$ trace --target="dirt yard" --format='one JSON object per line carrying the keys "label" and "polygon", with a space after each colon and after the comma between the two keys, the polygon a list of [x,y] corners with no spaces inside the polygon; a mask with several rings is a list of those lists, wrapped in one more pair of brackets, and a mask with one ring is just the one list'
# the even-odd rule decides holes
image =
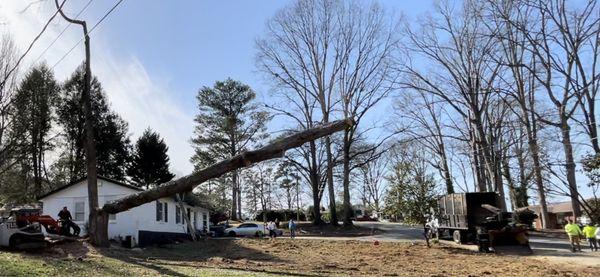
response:
{"label": "dirt yard", "polygon": [[121,275],[150,276],[159,275],[182,276],[226,276],[253,275],[344,276],[348,275],[357,276],[369,275],[378,276],[599,276],[600,267],[560,265],[537,260],[531,257],[497,256],[493,254],[482,254],[441,245],[436,245],[429,249],[420,244],[402,243],[382,243],[375,245],[369,242],[348,241],[300,240],[279,239],[275,241],[255,239],[213,239],[200,242],[133,250],[120,248],[96,249],[82,242],[72,243],[61,246],[56,246],[41,253],[14,253],[0,252],[0,272],[16,275],[27,275],[36,274],[44,276],[65,273],[108,276]]}

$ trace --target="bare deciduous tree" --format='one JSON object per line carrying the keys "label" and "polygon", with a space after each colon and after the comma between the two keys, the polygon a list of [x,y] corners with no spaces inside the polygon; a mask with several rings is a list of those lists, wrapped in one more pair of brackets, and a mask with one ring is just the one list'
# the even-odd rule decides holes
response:
{"label": "bare deciduous tree", "polygon": [[[400,70],[409,76],[404,84],[408,88],[433,94],[448,104],[456,114],[460,115],[467,124],[468,136],[471,142],[473,164],[477,187],[480,191],[495,190],[504,199],[503,181],[496,151],[497,139],[488,131],[497,123],[489,121],[488,109],[497,94],[494,86],[499,72],[499,65],[489,57],[499,49],[484,23],[482,3],[475,1],[464,1],[458,9],[445,2],[436,7],[439,18],[427,18],[417,30],[407,26],[406,33],[408,40],[404,50],[410,53],[413,59],[419,58],[424,60],[429,67],[426,74],[414,64],[409,63]],[[503,200],[502,209],[506,208]]]}

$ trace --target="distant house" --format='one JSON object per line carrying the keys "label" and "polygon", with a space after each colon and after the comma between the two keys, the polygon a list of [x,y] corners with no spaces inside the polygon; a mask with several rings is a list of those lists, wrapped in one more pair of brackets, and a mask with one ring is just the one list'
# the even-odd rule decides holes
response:
{"label": "distant house", "polygon": [[[547,229],[558,229],[563,227],[566,223],[566,218],[573,216],[573,212],[572,208],[571,201],[564,201],[566,202],[561,202],[549,204],[547,206],[549,221],[547,224]],[[539,205],[534,205],[532,206],[528,206],[527,208],[535,212],[538,217],[534,222],[534,226],[537,230],[541,228],[541,209]],[[577,219],[581,222],[585,223],[587,219],[585,216]]]}
{"label": "distant house", "polygon": [[[127,210],[109,217],[108,231],[109,239],[121,240],[130,235],[134,243],[141,247],[147,246],[156,243],[162,243],[169,240],[189,237],[180,206],[174,198],[168,197]],[[85,234],[89,213],[87,185],[86,179],[82,179],[41,196],[39,200],[42,204],[42,213],[56,217],[59,211],[66,206],[70,211],[74,221],[82,228],[82,235]],[[98,201],[100,206],[107,202],[116,200],[143,190],[140,188],[117,181],[98,176]],[[184,206],[193,225],[198,230],[209,230],[209,210],[205,208],[186,204]]]}

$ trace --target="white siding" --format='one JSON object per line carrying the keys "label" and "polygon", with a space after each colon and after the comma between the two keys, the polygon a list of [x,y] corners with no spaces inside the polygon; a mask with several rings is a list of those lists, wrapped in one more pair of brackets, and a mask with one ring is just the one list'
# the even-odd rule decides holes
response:
{"label": "white siding", "polygon": [[[109,238],[115,239],[129,235],[133,236],[136,242],[139,230],[148,231],[163,232],[186,233],[186,226],[183,221],[179,224],[175,224],[175,212],[176,202],[171,198],[163,198],[158,201],[168,204],[168,222],[156,222],[156,202],[147,203],[116,215],[114,220],[111,218],[108,229]],[[40,200],[43,204],[43,214],[51,215],[56,218],[59,211],[66,205],[75,220],[75,203],[80,201],[84,202],[84,221],[75,221],[82,229],[82,236],[86,231],[85,225],[87,224],[89,213],[89,207],[87,195],[87,183],[84,181],[65,189],[59,191]],[[112,183],[108,181],[99,179],[98,183],[99,205],[102,206],[105,202],[112,201],[137,192],[136,190]],[[209,213],[205,208],[193,207],[190,211],[198,213],[197,231],[202,229],[202,213]]]}

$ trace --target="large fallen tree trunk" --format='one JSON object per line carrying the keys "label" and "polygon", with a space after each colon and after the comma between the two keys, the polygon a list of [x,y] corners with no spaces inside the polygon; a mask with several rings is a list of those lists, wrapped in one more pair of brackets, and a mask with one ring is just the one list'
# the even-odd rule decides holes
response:
{"label": "large fallen tree trunk", "polygon": [[[101,209],[104,214],[114,214],[169,196],[179,193],[190,191],[197,186],[211,179],[216,178],[234,170],[252,165],[259,162],[271,159],[282,157],[286,150],[298,147],[307,142],[312,141],[342,130],[352,125],[351,121],[343,120],[339,120],[310,129],[305,130],[289,136],[281,138],[259,149],[242,153],[231,158],[214,164],[208,167],[179,179],[168,182],[151,190],[143,191],[106,204]],[[106,224],[103,228],[107,228]]]}

